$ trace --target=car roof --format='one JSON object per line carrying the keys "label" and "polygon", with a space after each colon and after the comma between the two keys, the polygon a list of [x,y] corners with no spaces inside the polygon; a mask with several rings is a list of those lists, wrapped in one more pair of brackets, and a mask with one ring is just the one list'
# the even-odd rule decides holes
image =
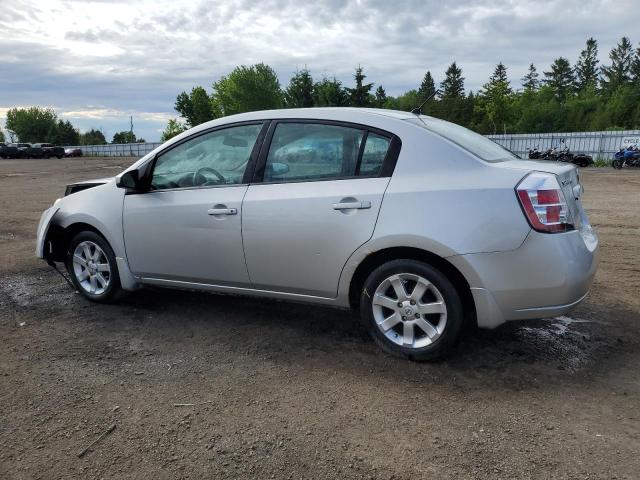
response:
{"label": "car roof", "polygon": [[306,118],[316,119],[317,118],[341,120],[346,116],[359,117],[363,120],[368,117],[378,117],[382,116],[399,120],[409,118],[414,115],[409,112],[394,110],[371,108],[343,107],[315,107],[313,108],[303,108],[283,109],[265,110],[249,112],[222,117],[229,122],[259,119]]}

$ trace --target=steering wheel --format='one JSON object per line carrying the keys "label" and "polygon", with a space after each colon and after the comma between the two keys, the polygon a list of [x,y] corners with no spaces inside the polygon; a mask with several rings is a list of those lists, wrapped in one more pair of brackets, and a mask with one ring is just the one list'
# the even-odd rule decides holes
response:
{"label": "steering wheel", "polygon": [[[226,180],[218,171],[211,167],[202,167],[193,172],[192,183],[194,185],[201,185],[207,182],[206,176],[202,174],[203,172],[207,172],[211,173],[217,177],[220,183],[226,183]],[[199,176],[204,178],[204,182],[198,183]]]}

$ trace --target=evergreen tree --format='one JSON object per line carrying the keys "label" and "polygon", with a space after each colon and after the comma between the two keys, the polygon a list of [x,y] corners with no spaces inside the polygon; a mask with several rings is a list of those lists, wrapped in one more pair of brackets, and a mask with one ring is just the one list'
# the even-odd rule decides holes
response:
{"label": "evergreen tree", "polygon": [[593,38],[589,38],[586,43],[586,48],[582,50],[575,69],[576,77],[576,86],[579,91],[584,91],[590,88],[594,89],[597,85],[599,77],[597,63],[598,65],[598,58],[597,60],[598,50],[597,41]]}
{"label": "evergreen tree", "polygon": [[312,77],[308,69],[305,67],[302,71],[297,71],[291,79],[287,88],[284,93],[285,105],[290,108],[306,108],[314,106],[313,89],[314,86]]}
{"label": "evergreen tree", "polygon": [[539,75],[535,66],[532,62],[529,67],[528,73],[522,78],[522,86],[524,87],[525,91],[529,91],[533,92],[537,91],[540,85]]}
{"label": "evergreen tree", "polygon": [[441,84],[442,99],[464,98],[464,78],[462,75],[462,69],[458,67],[455,61],[446,69],[445,78]]}
{"label": "evergreen tree", "polygon": [[358,107],[365,107],[370,105],[371,101],[371,96],[370,92],[373,86],[373,83],[364,84],[363,81],[366,77],[363,73],[363,69],[359,66],[356,70],[354,76],[356,83],[355,88],[346,88],[349,94],[351,106]]}
{"label": "evergreen tree", "polygon": [[375,93],[375,104],[377,108],[383,108],[387,99],[387,97],[385,89],[380,85],[376,90]]}
{"label": "evergreen tree", "polygon": [[348,94],[342,86],[341,82],[334,77],[331,80],[325,77],[321,81],[316,83],[313,90],[314,98],[314,105],[321,107],[339,107],[348,105],[349,101]]}
{"label": "evergreen tree", "polygon": [[48,142],[60,145],[68,146],[71,145],[78,145],[80,138],[79,132],[68,120],[66,121],[58,120],[55,128],[49,136]]}
{"label": "evergreen tree", "polygon": [[428,98],[433,98],[436,90],[435,83],[430,71],[427,71],[424,77],[418,90],[418,94],[422,101],[426,100]]}
{"label": "evergreen tree", "polygon": [[491,125],[491,129],[492,133],[506,130],[506,126],[509,121],[510,111],[510,97],[513,92],[510,86],[507,76],[507,69],[501,61],[496,67],[488,82],[484,85],[479,97],[478,103],[475,109],[485,115]]}
{"label": "evergreen tree", "polygon": [[631,69],[633,57],[633,49],[630,40],[626,37],[622,37],[619,43],[610,52],[609,57],[611,60],[611,66],[602,66],[602,72],[603,76],[602,83],[604,90],[610,93],[617,88],[628,83],[631,79]]}
{"label": "evergreen tree", "polygon": [[552,63],[550,71],[544,72],[545,78],[544,83],[550,87],[554,93],[556,98],[560,103],[564,102],[573,91],[575,87],[575,80],[572,68],[568,60],[563,57],[559,57]]}
{"label": "evergreen tree", "polygon": [[640,44],[635,52],[634,58],[633,58],[630,71],[632,80],[636,87],[640,87]]}

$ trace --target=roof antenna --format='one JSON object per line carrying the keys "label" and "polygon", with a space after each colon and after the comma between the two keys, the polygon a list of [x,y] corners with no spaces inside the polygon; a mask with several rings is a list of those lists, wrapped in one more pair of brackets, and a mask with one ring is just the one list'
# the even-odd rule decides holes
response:
{"label": "roof antenna", "polygon": [[420,115],[422,109],[424,105],[436,95],[440,93],[440,89],[436,89],[433,93],[428,96],[418,107],[413,108],[410,112],[411,113],[418,115]]}

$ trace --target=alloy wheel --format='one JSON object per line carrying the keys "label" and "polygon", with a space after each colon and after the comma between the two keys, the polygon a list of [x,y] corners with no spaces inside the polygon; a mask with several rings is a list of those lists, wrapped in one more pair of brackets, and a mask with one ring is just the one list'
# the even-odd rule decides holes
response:
{"label": "alloy wheel", "polygon": [[111,267],[108,259],[105,253],[96,243],[87,240],[79,243],[75,248],[72,261],[73,265],[73,272],[79,286],[85,291],[93,295],[102,295],[108,288],[111,281]]}
{"label": "alloy wheel", "polygon": [[405,348],[422,348],[435,342],[445,331],[447,320],[447,310],[445,301],[441,293],[430,281],[419,275],[407,273],[399,273],[391,276],[382,281],[377,288],[372,299],[372,309],[375,322],[378,328],[388,340]]}

